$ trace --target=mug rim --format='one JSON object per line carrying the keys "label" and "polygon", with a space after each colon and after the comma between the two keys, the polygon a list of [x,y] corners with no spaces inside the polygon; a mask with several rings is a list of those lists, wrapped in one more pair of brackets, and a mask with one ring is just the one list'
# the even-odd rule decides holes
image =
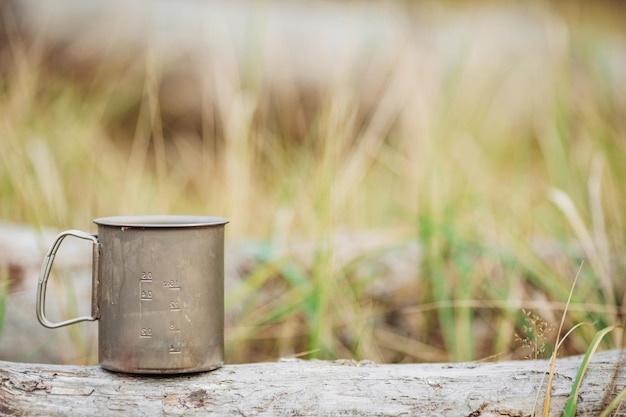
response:
{"label": "mug rim", "polygon": [[187,227],[212,226],[221,225],[228,223],[228,219],[220,217],[210,216],[182,215],[131,215],[127,216],[113,216],[97,218],[92,221],[98,225],[122,227],[166,228]]}

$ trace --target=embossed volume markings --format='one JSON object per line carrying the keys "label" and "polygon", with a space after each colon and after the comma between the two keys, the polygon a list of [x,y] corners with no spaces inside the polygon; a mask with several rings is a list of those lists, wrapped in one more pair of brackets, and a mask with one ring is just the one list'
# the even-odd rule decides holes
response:
{"label": "embossed volume markings", "polygon": [[[139,297],[140,303],[140,323],[139,338],[145,338],[160,337],[166,344],[169,354],[178,354],[182,352],[181,323],[182,316],[181,291],[182,288],[177,279],[166,280],[159,283],[154,281],[152,272],[142,272],[140,279]],[[156,309],[166,315],[165,322],[160,320],[155,322],[155,317],[152,315],[145,314]]]}
{"label": "embossed volume markings", "polygon": [[178,280],[163,281],[162,287],[167,291],[168,295],[169,305],[168,304],[169,312],[168,316],[169,318],[168,331],[170,335],[169,352],[171,354],[178,354],[182,352],[181,327],[181,319],[182,315],[181,304],[181,287],[179,284]]}
{"label": "embossed volume markings", "polygon": [[150,303],[153,299],[153,290],[152,272],[142,272],[140,279],[140,329],[139,338],[151,338],[153,335],[153,329],[148,325],[144,324],[144,318],[142,314],[143,311],[149,308],[145,303]]}

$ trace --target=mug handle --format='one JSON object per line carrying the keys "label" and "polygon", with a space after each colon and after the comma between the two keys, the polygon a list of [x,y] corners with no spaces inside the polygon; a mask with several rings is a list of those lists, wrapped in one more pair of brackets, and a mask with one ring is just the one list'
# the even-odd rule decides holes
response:
{"label": "mug handle", "polygon": [[[39,276],[36,306],[36,310],[38,321],[44,326],[48,328],[56,328],[84,321],[93,321],[98,319],[100,314],[97,299],[97,295],[99,283],[100,257],[101,246],[97,239],[97,235],[90,234],[76,230],[70,230],[62,232],[58,235],[47,253],[41,268]],[[71,319],[59,322],[52,322],[47,319],[45,315],[45,304],[47,283],[54,259],[55,255],[59,248],[63,240],[66,236],[72,236],[93,241],[92,272],[92,288],[91,315]]]}

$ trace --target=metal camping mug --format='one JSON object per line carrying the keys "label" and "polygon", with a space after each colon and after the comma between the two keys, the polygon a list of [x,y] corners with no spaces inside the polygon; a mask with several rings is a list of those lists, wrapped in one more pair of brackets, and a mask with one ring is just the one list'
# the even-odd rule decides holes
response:
{"label": "metal camping mug", "polygon": [[[161,216],[126,216],[101,218],[93,220],[98,226],[98,235],[72,230],[60,233],[45,257],[39,277],[37,299],[37,316],[40,323],[47,328],[55,328],[84,321],[98,320],[98,333],[99,361],[102,367],[109,370],[129,373],[160,374],[186,373],[212,370],[223,365],[224,347],[224,230],[228,219],[217,217],[165,215]],[[60,322],[50,322],[45,315],[46,286],[55,255],[63,240],[67,235],[93,241],[91,316],[80,317]]]}

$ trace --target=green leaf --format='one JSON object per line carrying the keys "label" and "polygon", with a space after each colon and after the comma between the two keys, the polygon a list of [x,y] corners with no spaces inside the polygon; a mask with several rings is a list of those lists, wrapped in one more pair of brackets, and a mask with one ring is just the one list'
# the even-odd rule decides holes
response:
{"label": "green leaf", "polygon": [[576,412],[578,395],[580,390],[581,383],[588,368],[592,357],[603,339],[606,335],[615,330],[623,327],[619,325],[615,325],[604,328],[595,334],[589,347],[588,348],[586,353],[580,366],[569,397],[564,410],[563,417],[575,417]]}

